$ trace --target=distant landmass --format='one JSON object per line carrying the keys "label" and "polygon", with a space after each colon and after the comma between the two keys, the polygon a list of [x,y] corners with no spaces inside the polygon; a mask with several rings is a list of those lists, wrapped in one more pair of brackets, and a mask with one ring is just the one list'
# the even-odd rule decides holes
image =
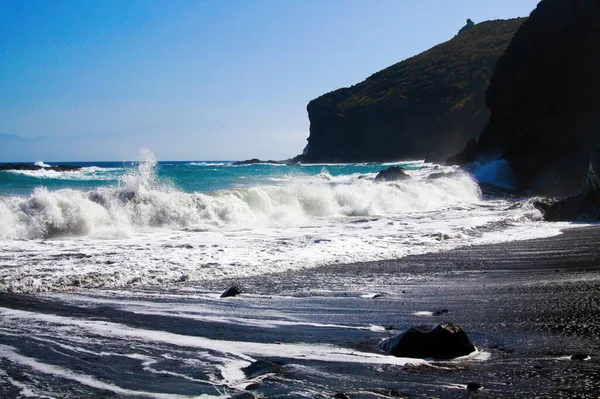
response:
{"label": "distant landmass", "polygon": [[477,139],[488,121],[489,115],[484,99],[488,83],[498,59],[502,55],[517,30],[526,19],[518,19],[489,21],[476,24],[469,20],[464,28],[452,39],[425,52],[380,71],[358,84],[348,88],[339,89],[312,100],[307,107],[310,123],[310,135],[304,153],[297,159],[305,162],[330,161],[337,162],[380,161],[402,159],[427,159],[439,161],[457,153],[469,139]]}

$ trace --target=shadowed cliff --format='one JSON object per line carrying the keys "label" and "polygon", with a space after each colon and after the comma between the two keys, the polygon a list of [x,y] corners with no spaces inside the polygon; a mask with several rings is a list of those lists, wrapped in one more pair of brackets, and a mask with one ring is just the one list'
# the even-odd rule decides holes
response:
{"label": "shadowed cliff", "polygon": [[302,160],[307,162],[330,161],[376,161],[426,158],[434,160],[442,160],[459,151],[467,140],[478,137],[490,117],[484,103],[486,88],[499,56],[505,51],[514,34],[525,19],[518,19],[490,21],[470,26],[450,40],[416,56],[396,64],[376,73],[362,82],[349,88],[343,88],[324,95],[310,102],[307,107],[310,121],[310,136]]}
{"label": "shadowed cliff", "polygon": [[600,143],[600,57],[600,1],[588,0],[543,0],[519,29],[504,55],[499,60],[486,97],[486,104],[491,110],[491,119],[480,138],[477,150],[479,158],[488,160],[502,157],[509,161],[519,181],[520,188],[544,195],[567,195],[576,193],[586,172],[590,150]]}

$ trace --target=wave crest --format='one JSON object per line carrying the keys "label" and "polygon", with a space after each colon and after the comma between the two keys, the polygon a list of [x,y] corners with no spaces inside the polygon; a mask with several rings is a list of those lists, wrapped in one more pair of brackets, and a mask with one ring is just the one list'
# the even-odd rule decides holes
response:
{"label": "wave crest", "polygon": [[480,202],[480,192],[476,183],[466,174],[451,179],[419,180],[393,183],[377,184],[358,175],[343,179],[333,178],[325,169],[317,176],[292,177],[283,184],[221,190],[209,194],[187,193],[178,190],[168,181],[158,179],[156,175],[156,161],[150,153],[143,162],[120,178],[116,186],[99,188],[89,191],[69,189],[50,191],[45,188],[36,188],[29,197],[0,197],[0,239],[27,239],[87,235],[102,237],[128,236],[135,231],[158,228],[205,230],[235,229],[263,227],[284,227],[321,224],[348,217],[387,216],[445,209],[458,205],[476,204]]}

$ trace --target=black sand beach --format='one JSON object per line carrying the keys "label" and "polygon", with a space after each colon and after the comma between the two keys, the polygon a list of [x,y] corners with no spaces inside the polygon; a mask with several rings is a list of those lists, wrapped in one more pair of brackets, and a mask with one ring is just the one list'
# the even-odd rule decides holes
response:
{"label": "black sand beach", "polygon": [[[559,397],[597,398],[600,393],[600,225],[567,230],[560,237],[473,247],[388,261],[329,266],[291,273],[181,287],[168,291],[86,291],[25,296],[0,294],[0,396],[8,398],[25,396],[80,397],[166,397],[172,395],[239,395],[246,392],[257,397],[284,398],[327,398],[342,393],[351,398],[420,397],[534,398]],[[369,358],[370,354],[384,355],[376,347],[381,340],[416,325],[434,326],[444,321],[459,323],[479,350],[477,355],[451,361],[431,361],[421,364],[397,364]],[[219,353],[243,368],[253,361],[266,360],[239,377],[242,371],[223,366]],[[243,295],[220,299],[219,294],[234,282],[244,289]],[[483,390],[467,391],[467,383],[481,383]],[[115,328],[129,332],[116,334]],[[439,316],[432,313],[445,309]]]}

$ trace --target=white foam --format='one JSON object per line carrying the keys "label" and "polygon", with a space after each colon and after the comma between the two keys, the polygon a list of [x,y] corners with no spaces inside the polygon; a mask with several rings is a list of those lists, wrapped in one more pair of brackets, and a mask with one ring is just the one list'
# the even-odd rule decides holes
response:
{"label": "white foam", "polygon": [[[50,374],[58,377],[75,381],[83,385],[98,389],[109,391],[121,395],[132,395],[162,399],[188,398],[188,396],[140,391],[136,391],[122,388],[116,385],[104,382],[87,375],[81,373],[77,373],[59,366],[43,363],[33,358],[27,357],[18,353],[15,348],[5,345],[0,345],[0,357],[9,361],[45,374]],[[224,398],[229,397],[226,395],[212,396],[206,395],[202,395],[197,398]]]}
{"label": "white foam", "polygon": [[268,357],[275,353],[282,358],[313,360],[331,362],[371,364],[391,364],[395,365],[418,364],[426,363],[426,360],[389,356],[384,354],[364,352],[331,345],[311,344],[262,343],[241,341],[230,341],[211,339],[199,336],[190,336],[154,330],[136,329],[122,324],[103,321],[84,320],[48,314],[43,314],[26,311],[0,308],[0,313],[6,322],[22,322],[31,321],[36,323],[43,322],[62,326],[62,332],[68,335],[68,327],[76,328],[77,334],[85,333],[106,337],[147,342],[160,343],[189,348],[197,348],[234,356],[236,364],[241,360],[248,362],[255,361],[254,357]]}
{"label": "white foam", "polygon": [[413,315],[420,316],[433,316],[433,312],[429,311],[416,311],[418,312],[414,312]]}
{"label": "white foam", "polygon": [[44,169],[32,170],[8,170],[3,172],[18,175],[22,175],[34,178],[43,179],[63,180],[82,181],[115,181],[118,177],[116,172],[122,172],[123,169],[119,168],[84,167],[80,169],[71,171],[59,171],[52,169],[50,165],[45,165]]}
{"label": "white foam", "polygon": [[155,160],[149,152],[145,160],[122,176],[117,185],[88,191],[69,189],[52,191],[37,187],[30,196],[0,196],[0,247],[4,267],[0,269],[0,289],[21,292],[69,289],[75,287],[121,287],[134,285],[163,285],[181,281],[198,281],[274,273],[332,263],[344,263],[399,258],[409,255],[448,250],[459,246],[543,237],[557,234],[569,224],[551,224],[543,222],[539,211],[527,202],[519,206],[507,201],[483,201],[477,183],[465,173],[433,180],[425,179],[434,167],[426,166],[408,171],[413,180],[387,183],[376,183],[357,174],[333,176],[324,168],[317,176],[286,176],[276,184],[222,190],[208,194],[183,192],[155,176]]}
{"label": "white foam", "polygon": [[188,165],[191,166],[207,166],[211,167],[218,166],[224,166],[229,165],[232,163],[218,162],[189,162]]}
{"label": "white foam", "polygon": [[[156,160],[148,159],[135,170],[122,176],[117,187],[101,188],[90,191],[67,189],[52,191],[37,187],[29,197],[0,197],[0,224],[13,227],[0,230],[0,237],[20,239],[42,238],[66,235],[86,235],[96,233],[106,237],[106,231],[128,232],[152,228],[204,230],[273,227],[295,227],[308,224],[313,225],[346,217],[382,215],[398,215],[443,209],[455,205],[472,205],[480,202],[478,186],[466,175],[453,180],[421,181],[387,184],[377,184],[351,176],[332,177],[326,170],[314,177],[295,178],[283,185],[224,190],[209,194],[191,194],[175,190],[172,185],[159,182],[154,173]],[[52,171],[34,171],[48,173],[61,173]]]}

